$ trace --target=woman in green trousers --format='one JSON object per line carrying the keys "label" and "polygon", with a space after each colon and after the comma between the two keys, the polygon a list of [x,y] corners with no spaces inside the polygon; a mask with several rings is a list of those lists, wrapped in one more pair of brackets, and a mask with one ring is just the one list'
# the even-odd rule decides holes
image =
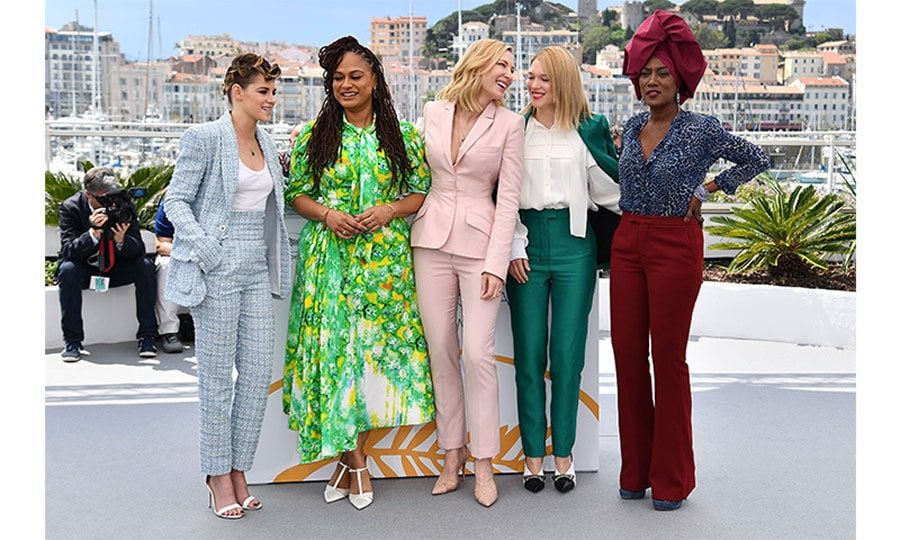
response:
{"label": "woman in green trousers", "polygon": [[552,447],[555,463],[554,486],[562,493],[575,487],[575,470],[572,453],[575,437],[581,374],[583,368],[588,319],[595,291],[597,242],[609,243],[609,238],[597,238],[588,223],[588,210],[620,213],[615,154],[605,117],[591,116],[574,57],[562,47],[546,47],[534,57],[527,75],[527,87],[531,100],[526,108],[525,173],[519,200],[520,218],[513,244],[507,289],[513,333],[519,423],[525,460],[524,486],[534,493],[544,488],[543,460],[545,455],[547,427],[544,374],[550,359]]}

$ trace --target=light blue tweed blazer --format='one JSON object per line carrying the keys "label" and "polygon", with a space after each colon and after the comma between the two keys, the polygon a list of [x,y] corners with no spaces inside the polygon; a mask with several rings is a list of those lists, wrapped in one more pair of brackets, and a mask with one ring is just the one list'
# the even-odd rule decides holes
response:
{"label": "light blue tweed blazer", "polygon": [[[205,274],[213,270],[221,262],[223,250],[221,242],[228,234],[228,220],[237,186],[239,159],[236,134],[228,111],[220,119],[188,128],[180,140],[180,151],[170,185],[165,196],[166,213],[175,230],[169,273],[164,294],[167,300],[181,306],[192,307],[202,302],[206,295]],[[284,182],[276,148],[269,135],[257,126],[256,134],[274,183],[274,189],[266,203],[265,236],[271,291],[275,298],[290,297],[290,248],[284,220]]]}

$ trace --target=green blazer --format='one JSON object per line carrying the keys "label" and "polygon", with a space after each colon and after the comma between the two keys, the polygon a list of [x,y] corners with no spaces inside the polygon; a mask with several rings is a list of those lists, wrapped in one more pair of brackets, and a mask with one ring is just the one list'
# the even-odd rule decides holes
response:
{"label": "green blazer", "polygon": [[[581,121],[577,129],[582,140],[599,167],[617,183],[619,179],[618,174],[618,154],[612,139],[607,119],[600,113]],[[610,260],[610,255],[612,238],[620,220],[620,215],[601,207],[596,211],[588,211],[588,221],[594,233],[597,250],[597,268],[607,267]],[[526,127],[532,115],[530,110],[525,116]]]}

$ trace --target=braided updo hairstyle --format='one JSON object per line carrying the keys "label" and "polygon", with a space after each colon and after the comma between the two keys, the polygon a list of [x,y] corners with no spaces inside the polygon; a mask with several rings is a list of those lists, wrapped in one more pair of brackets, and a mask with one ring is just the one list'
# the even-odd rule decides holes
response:
{"label": "braided updo hairstyle", "polygon": [[316,119],[307,147],[308,166],[317,188],[323,171],[337,161],[340,156],[344,110],[334,95],[333,88],[334,74],[345,54],[354,53],[362,57],[370,67],[376,79],[376,85],[372,95],[373,110],[375,118],[375,129],[379,145],[379,150],[383,150],[392,172],[392,182],[404,185],[412,170],[403,139],[400,126],[380,61],[372,51],[362,45],[353,36],[345,36],[321,48],[318,54],[319,64],[324,70],[325,101]]}
{"label": "braided updo hairstyle", "polygon": [[238,84],[242,88],[246,88],[252,81],[256,75],[261,75],[265,81],[272,81],[278,78],[281,74],[281,70],[278,64],[270,64],[264,57],[251,53],[246,53],[235,56],[225,74],[223,86],[223,93],[231,104],[231,98],[230,91],[234,84]]}

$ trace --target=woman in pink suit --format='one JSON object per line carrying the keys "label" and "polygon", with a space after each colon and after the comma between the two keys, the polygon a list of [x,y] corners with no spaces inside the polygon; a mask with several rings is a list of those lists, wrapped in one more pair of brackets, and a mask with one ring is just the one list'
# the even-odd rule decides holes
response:
{"label": "woman in pink suit", "polygon": [[[457,470],[463,470],[468,457],[475,457],[475,498],[481,505],[490,506],[498,499],[490,460],[500,451],[498,382],[494,354],[494,330],[507,271],[518,212],[518,198],[523,171],[524,117],[503,107],[503,95],[512,82],[514,70],[511,47],[497,40],[485,39],[472,44],[454,70],[452,82],[438,94],[438,101],[425,105],[423,127],[427,161],[432,173],[432,187],[416,217],[411,231],[418,300],[430,357],[435,398],[438,445],[445,450],[445,466],[431,493],[437,495],[454,491],[458,486]],[[459,358],[456,307],[460,298],[463,312],[463,335],[462,358],[465,368],[465,396]],[[471,442],[466,446],[467,422]]]}

